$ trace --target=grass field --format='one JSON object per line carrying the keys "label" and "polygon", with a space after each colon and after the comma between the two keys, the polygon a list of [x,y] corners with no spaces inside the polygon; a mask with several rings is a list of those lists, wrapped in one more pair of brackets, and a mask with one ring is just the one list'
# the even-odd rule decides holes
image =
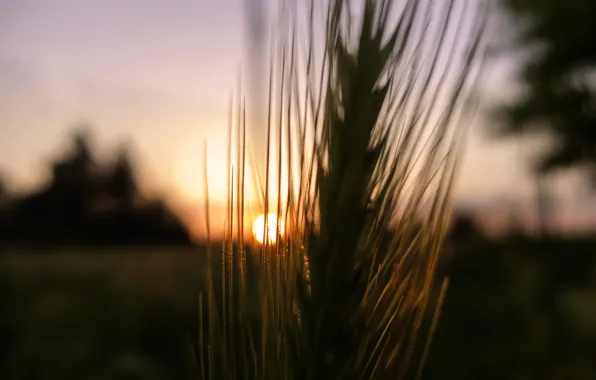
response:
{"label": "grass field", "polygon": [[[25,379],[190,379],[191,368],[186,339],[196,340],[198,335],[198,296],[206,267],[205,255],[199,249],[154,249],[156,250],[84,251],[34,253],[16,252],[0,254],[0,380]],[[450,268],[451,283],[423,379],[509,379],[516,375],[526,379],[593,379],[596,372],[593,359],[596,348],[596,256],[592,240],[586,242],[569,240],[544,244],[528,242],[495,243],[483,242],[460,248]],[[217,292],[217,269],[214,278]]]}
{"label": "grass field", "polygon": [[205,257],[198,251],[180,249],[159,252],[73,252],[36,254],[17,252],[0,255],[0,379],[186,379],[185,335],[197,325],[197,297]]}

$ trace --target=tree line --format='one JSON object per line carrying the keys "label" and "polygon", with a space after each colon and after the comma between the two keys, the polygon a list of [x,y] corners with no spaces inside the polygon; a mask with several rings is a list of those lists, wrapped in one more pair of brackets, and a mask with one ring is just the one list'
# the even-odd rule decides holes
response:
{"label": "tree line", "polygon": [[12,194],[7,190],[7,186],[0,177],[0,247],[47,248],[70,246],[74,247],[152,245],[190,245],[191,241],[189,230],[177,215],[169,208],[161,197],[150,198],[140,191],[136,170],[132,162],[130,151],[124,144],[116,150],[115,159],[102,163],[93,153],[90,131],[86,128],[81,128],[72,133],[70,149],[50,163],[50,179],[40,187],[26,193]]}

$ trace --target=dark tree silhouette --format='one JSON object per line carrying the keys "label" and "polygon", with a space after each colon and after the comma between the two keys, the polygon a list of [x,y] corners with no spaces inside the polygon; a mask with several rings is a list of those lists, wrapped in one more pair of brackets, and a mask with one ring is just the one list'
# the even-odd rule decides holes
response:
{"label": "dark tree silhouette", "polygon": [[109,170],[106,181],[107,192],[112,198],[116,200],[119,207],[130,209],[134,206],[135,197],[138,193],[138,187],[133,168],[129,152],[126,146],[122,146],[117,155],[117,159],[114,165]]}
{"label": "dark tree silhouette", "polygon": [[54,201],[54,214],[61,215],[64,227],[71,231],[77,231],[77,240],[88,232],[90,215],[93,202],[97,196],[98,184],[97,172],[98,168],[92,152],[91,134],[86,128],[77,130],[72,136],[73,142],[72,151],[62,159],[53,163],[53,184],[46,190]]}
{"label": "dark tree silhouette", "polygon": [[16,198],[10,214],[0,221],[4,227],[0,229],[3,237],[0,241],[26,246],[49,247],[68,245],[82,246],[179,244],[191,244],[191,239],[187,228],[161,199],[148,200],[141,194],[136,179],[135,171],[128,148],[124,145],[118,150],[115,161],[108,165],[100,163],[94,155],[90,131],[86,129],[79,129],[72,136],[72,149],[51,164],[51,180],[39,189]]}
{"label": "dark tree silhouette", "polygon": [[473,214],[463,211],[454,212],[452,221],[448,235],[449,240],[456,243],[460,243],[466,241],[473,241],[473,240],[483,236],[483,233],[478,226]]}
{"label": "dark tree silhouette", "polygon": [[2,208],[2,204],[7,201],[8,195],[8,191],[6,185],[2,176],[0,174],[0,208]]}
{"label": "dark tree silhouette", "polygon": [[7,240],[9,209],[8,210],[9,203],[9,196],[7,188],[3,178],[0,174],[0,246]]}
{"label": "dark tree silhouette", "polygon": [[517,42],[521,47],[535,49],[535,53],[525,62],[521,71],[521,79],[526,86],[526,90],[522,96],[500,110],[499,115],[503,117],[504,122],[500,131],[505,134],[518,134],[523,132],[546,131],[555,137],[555,144],[538,161],[536,167],[538,173],[545,173],[562,167],[585,167],[589,169],[593,180],[596,180],[596,104],[594,75],[596,66],[596,27],[594,23],[596,16],[596,2],[589,0],[501,0],[511,15],[522,23],[522,29]]}

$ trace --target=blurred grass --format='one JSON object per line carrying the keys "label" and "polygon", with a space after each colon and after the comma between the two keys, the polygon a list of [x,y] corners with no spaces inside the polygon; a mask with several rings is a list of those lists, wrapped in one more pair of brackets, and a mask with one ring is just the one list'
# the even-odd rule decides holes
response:
{"label": "blurred grass", "polygon": [[204,257],[199,250],[176,249],[168,252],[134,251],[116,252],[54,252],[42,254],[16,252],[0,255],[0,379],[182,379],[187,377],[184,349],[185,334],[197,323],[197,296],[204,265]]}
{"label": "blurred grass", "polygon": [[[189,379],[192,372],[186,359],[185,337],[188,332],[196,344],[198,319],[197,299],[206,262],[202,250],[181,249],[156,251],[143,250],[28,253],[11,252],[0,255],[0,379]],[[449,271],[451,282],[423,379],[535,379],[539,380],[594,379],[596,346],[596,240],[562,239],[546,243],[525,239],[496,241],[480,240],[449,247],[454,256]],[[216,289],[221,281],[216,274]]]}

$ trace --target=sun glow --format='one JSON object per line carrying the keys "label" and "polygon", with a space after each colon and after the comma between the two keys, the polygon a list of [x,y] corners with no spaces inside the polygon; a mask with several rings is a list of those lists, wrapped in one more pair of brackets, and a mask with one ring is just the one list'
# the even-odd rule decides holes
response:
{"label": "sun glow", "polygon": [[277,224],[277,215],[273,214],[268,214],[266,218],[265,215],[260,215],[255,221],[253,225],[253,234],[256,240],[262,244],[265,240],[265,234],[268,243],[275,243],[277,236],[277,229],[279,226],[279,234],[283,236],[284,230],[284,223],[281,221]]}

